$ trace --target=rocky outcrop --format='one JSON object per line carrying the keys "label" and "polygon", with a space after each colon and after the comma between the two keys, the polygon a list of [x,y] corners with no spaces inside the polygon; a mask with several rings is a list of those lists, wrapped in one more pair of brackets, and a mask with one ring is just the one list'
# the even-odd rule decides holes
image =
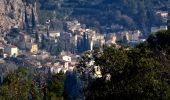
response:
{"label": "rocky outcrop", "polygon": [[[25,22],[25,14],[27,14],[27,15],[29,19],[32,13],[31,11],[33,7],[31,4],[27,4],[25,3],[21,0],[0,0],[0,29],[7,30],[14,27],[18,28],[22,28]],[[26,10],[26,13],[25,12]]]}

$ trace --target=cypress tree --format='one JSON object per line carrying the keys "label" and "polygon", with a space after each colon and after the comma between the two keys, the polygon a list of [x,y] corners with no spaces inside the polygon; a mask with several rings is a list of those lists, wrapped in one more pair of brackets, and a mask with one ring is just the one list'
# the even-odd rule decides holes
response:
{"label": "cypress tree", "polygon": [[32,30],[36,29],[36,23],[34,11],[33,6],[32,8]]}
{"label": "cypress tree", "polygon": [[83,36],[83,38],[77,42],[77,53],[83,53],[85,51],[90,50],[90,43],[89,36],[84,33]]}
{"label": "cypress tree", "polygon": [[167,22],[168,31],[170,34],[170,18]]}
{"label": "cypress tree", "polygon": [[77,41],[77,47],[76,45],[77,53],[80,53],[80,47],[79,49],[80,43],[80,41]]}
{"label": "cypress tree", "polygon": [[86,51],[87,46],[86,43],[87,42],[86,35],[84,32],[83,35],[82,46],[82,48],[83,46],[82,51]]}
{"label": "cypress tree", "polygon": [[49,29],[47,29],[47,36],[49,39]]}
{"label": "cypress tree", "polygon": [[87,50],[90,50],[90,44],[89,35],[87,33],[87,43],[86,41]]}
{"label": "cypress tree", "polygon": [[47,41],[44,35],[42,35],[42,39],[41,44],[42,49],[45,49],[46,48],[48,44],[47,45]]}
{"label": "cypress tree", "polygon": [[24,30],[27,30],[28,32],[29,26],[28,19],[27,15],[26,6],[25,7],[25,21]]}
{"label": "cypress tree", "polygon": [[80,44],[80,51],[82,54],[85,50],[84,43],[85,45],[84,40],[85,39],[81,39]]}
{"label": "cypress tree", "polygon": [[35,36],[37,44],[39,41],[39,35],[37,31],[36,30]]}

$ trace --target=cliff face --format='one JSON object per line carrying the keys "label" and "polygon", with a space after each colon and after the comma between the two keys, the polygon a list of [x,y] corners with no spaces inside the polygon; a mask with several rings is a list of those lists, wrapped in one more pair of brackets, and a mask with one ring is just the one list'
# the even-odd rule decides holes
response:
{"label": "cliff face", "polygon": [[[24,24],[25,19],[25,15],[26,13],[29,19],[29,15],[30,17],[32,13],[31,14],[31,10],[33,6],[31,4],[27,4],[27,6],[25,6],[26,4],[21,0],[0,0],[0,29],[6,30],[11,28],[13,27],[22,28]],[[26,11],[27,13],[24,12]]]}

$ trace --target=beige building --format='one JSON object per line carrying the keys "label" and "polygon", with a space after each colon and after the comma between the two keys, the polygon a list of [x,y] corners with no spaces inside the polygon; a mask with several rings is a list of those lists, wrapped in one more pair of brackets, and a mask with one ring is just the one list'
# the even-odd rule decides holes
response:
{"label": "beige building", "polygon": [[129,40],[132,41],[139,41],[139,37],[141,36],[141,32],[138,30],[134,31],[129,34]]}
{"label": "beige building", "polygon": [[116,44],[117,40],[117,39],[116,35],[113,35],[111,39],[106,42],[107,45]]}
{"label": "beige building", "polygon": [[123,36],[122,34],[122,40],[124,37],[125,36],[128,42],[130,40],[129,37],[129,32],[124,32]]}
{"label": "beige building", "polygon": [[25,42],[29,42],[31,38],[27,33],[21,32],[20,31],[19,40]]}
{"label": "beige building", "polygon": [[115,44],[116,44],[117,38],[115,34],[112,38],[112,43]]}
{"label": "beige building", "polygon": [[104,35],[99,34],[95,34],[91,37],[89,37],[90,39],[90,50],[93,50],[93,48],[96,44],[97,45],[103,46],[105,43],[105,39]]}
{"label": "beige building", "polygon": [[102,76],[101,71],[99,66],[95,66],[94,69],[94,77],[97,78],[101,78]]}
{"label": "beige building", "polygon": [[28,45],[28,49],[29,49],[31,53],[36,54],[38,53],[38,45],[35,43],[31,43]]}
{"label": "beige building", "polygon": [[34,43],[33,43],[31,47],[31,48],[30,52],[33,53],[37,53],[38,51],[38,45]]}

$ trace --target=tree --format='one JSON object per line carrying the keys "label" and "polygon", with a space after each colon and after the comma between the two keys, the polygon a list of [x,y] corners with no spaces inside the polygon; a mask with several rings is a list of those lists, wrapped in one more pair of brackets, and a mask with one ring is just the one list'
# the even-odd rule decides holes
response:
{"label": "tree", "polygon": [[64,81],[65,77],[63,73],[59,73],[59,74],[52,75],[51,81],[50,79],[48,82],[48,93],[46,98],[48,99],[46,100],[58,100],[59,98],[59,100],[63,99],[64,91]]}
{"label": "tree", "polygon": [[29,28],[28,15],[27,16],[26,4],[25,7],[25,20],[24,25],[24,29],[28,31],[29,29]]}
{"label": "tree", "polygon": [[48,42],[45,36],[43,35],[42,35],[41,48],[44,49],[48,47]]}
{"label": "tree", "polygon": [[34,8],[32,6],[32,31],[36,29],[36,23],[34,11]]}
{"label": "tree", "polygon": [[35,84],[33,80],[32,80],[27,77],[28,73],[28,72],[25,68],[21,67],[19,67],[18,71],[14,72],[15,73],[11,73],[5,78],[4,82],[0,88],[0,99],[5,100],[17,100],[19,99],[26,100],[30,99],[41,100],[40,92],[39,92],[38,88]]}
{"label": "tree", "polygon": [[67,72],[66,74],[66,78],[64,82],[65,99],[67,100],[68,98],[68,100],[71,99],[76,99],[81,98],[82,94],[81,96],[81,90],[82,92],[81,87],[82,85],[79,79],[78,77],[77,79],[78,74],[75,72]]}
{"label": "tree", "polygon": [[39,41],[39,35],[37,31],[36,30],[35,37],[37,44]]}
{"label": "tree", "polygon": [[88,34],[84,33],[83,36],[83,38],[78,41],[77,44],[77,49],[78,53],[82,53],[88,50],[90,50],[90,42]]}
{"label": "tree", "polygon": [[[89,69],[89,67],[86,63],[88,59],[93,59],[95,60],[95,66],[96,65],[100,66],[103,78],[94,78],[96,79],[90,78],[89,78],[84,81],[88,81],[88,86],[83,88],[86,88],[84,89],[84,93],[87,100],[105,99],[109,100],[114,99],[132,99],[145,100],[152,99],[150,100],[161,99],[166,99],[170,98],[170,86],[167,80],[167,74],[166,77],[161,77],[163,73],[167,73],[167,71],[161,67],[162,63],[158,60],[157,60],[152,51],[146,48],[147,49],[137,48],[131,48],[130,50],[126,50],[126,48],[105,47],[103,51],[102,52],[97,54],[97,55],[101,55],[94,58],[96,59],[92,58],[85,57],[80,63],[77,68],[78,72],[82,73],[82,77],[87,73],[84,71]],[[106,78],[108,74],[112,75],[110,80],[106,80]],[[94,55],[93,52],[92,55]]]}

